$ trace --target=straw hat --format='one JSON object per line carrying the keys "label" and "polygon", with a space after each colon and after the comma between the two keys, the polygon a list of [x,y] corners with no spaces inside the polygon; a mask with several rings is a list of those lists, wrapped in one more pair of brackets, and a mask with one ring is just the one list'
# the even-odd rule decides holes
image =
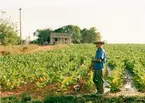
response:
{"label": "straw hat", "polygon": [[97,41],[92,44],[105,44],[105,42],[100,40]]}

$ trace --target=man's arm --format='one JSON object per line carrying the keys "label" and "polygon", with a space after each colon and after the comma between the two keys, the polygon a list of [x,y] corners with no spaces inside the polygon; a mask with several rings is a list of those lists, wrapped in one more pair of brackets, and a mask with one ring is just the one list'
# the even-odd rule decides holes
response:
{"label": "man's arm", "polygon": [[104,58],[104,52],[102,51],[100,51],[97,55],[98,58],[93,58],[92,60],[93,62],[97,62],[100,63]]}
{"label": "man's arm", "polygon": [[100,58],[96,59],[93,59],[92,62],[101,62],[103,60]]}
{"label": "man's arm", "polygon": [[96,62],[101,62],[102,60],[103,59],[100,58],[96,59]]}

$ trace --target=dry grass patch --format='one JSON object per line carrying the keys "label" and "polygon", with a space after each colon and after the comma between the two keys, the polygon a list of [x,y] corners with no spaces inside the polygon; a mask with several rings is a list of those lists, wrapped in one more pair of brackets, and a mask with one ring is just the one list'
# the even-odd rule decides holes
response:
{"label": "dry grass patch", "polygon": [[0,55],[4,55],[15,54],[22,54],[33,53],[37,52],[46,51],[58,49],[66,47],[69,47],[69,45],[51,45],[41,46],[33,44],[28,44],[30,45],[12,45],[6,46],[0,45]]}
{"label": "dry grass patch", "polygon": [[2,55],[15,54],[20,54],[25,53],[32,50],[39,48],[39,46],[37,45],[16,45],[2,46],[1,44],[0,49],[1,56]]}

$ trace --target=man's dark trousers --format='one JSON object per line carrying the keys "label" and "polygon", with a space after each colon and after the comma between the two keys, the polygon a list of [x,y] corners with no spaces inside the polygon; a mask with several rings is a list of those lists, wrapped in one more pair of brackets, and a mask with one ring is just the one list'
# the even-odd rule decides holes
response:
{"label": "man's dark trousers", "polygon": [[96,93],[103,94],[104,93],[103,82],[103,80],[102,69],[98,70],[94,70],[93,81],[95,85],[98,92]]}

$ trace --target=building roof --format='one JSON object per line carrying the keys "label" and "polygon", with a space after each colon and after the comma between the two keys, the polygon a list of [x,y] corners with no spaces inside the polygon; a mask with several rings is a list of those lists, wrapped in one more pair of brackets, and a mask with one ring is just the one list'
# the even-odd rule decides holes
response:
{"label": "building roof", "polygon": [[70,37],[72,36],[68,33],[51,33],[50,36],[55,37],[65,36],[66,37]]}

